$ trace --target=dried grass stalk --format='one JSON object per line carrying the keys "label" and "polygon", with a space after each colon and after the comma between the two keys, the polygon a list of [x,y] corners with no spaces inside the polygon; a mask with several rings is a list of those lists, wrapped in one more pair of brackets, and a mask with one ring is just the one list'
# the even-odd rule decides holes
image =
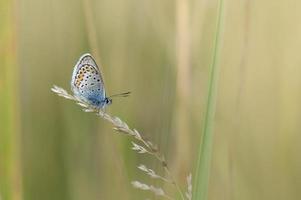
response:
{"label": "dried grass stalk", "polygon": [[[157,178],[169,183],[173,184],[179,193],[182,200],[185,199],[183,194],[179,186],[176,182],[172,175],[166,162],[164,157],[160,154],[156,146],[142,137],[142,136],[136,129],[132,129],[124,122],[120,118],[112,116],[106,113],[102,110],[92,106],[86,102],[85,102],[78,98],[70,94],[64,89],[57,86],[53,86],[52,91],[58,95],[67,99],[74,101],[83,108],[83,111],[88,112],[93,112],[104,119],[109,122],[114,126],[113,129],[120,133],[127,135],[137,140],[141,144],[135,143],[137,142],[132,141],[132,149],[138,153],[143,154],[149,154],[155,157],[161,164],[167,174],[168,178],[163,177],[156,174],[153,170],[148,168],[144,164],[137,167],[144,172],[152,178]],[[169,199],[173,199],[165,193],[162,188],[155,188],[157,187],[147,185],[137,181],[133,181],[132,183],[134,187],[140,189],[144,190],[148,190],[154,193],[158,196],[163,196]],[[191,197],[191,187],[189,184],[188,189],[188,197],[186,193],[188,200],[191,200],[190,195]]]}

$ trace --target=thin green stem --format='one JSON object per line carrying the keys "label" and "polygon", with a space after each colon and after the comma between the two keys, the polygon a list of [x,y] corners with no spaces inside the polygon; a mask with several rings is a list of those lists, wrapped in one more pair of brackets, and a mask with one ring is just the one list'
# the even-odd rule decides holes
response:
{"label": "thin green stem", "polygon": [[182,191],[177,183],[174,178],[172,174],[169,169],[165,160],[158,152],[154,152],[153,149],[142,137],[138,138],[136,136],[136,140],[137,139],[143,143],[150,151],[148,151],[148,153],[156,157],[156,158],[162,165],[166,172],[168,176],[171,180],[172,185],[173,184],[180,195],[182,200],[185,200],[184,195]]}
{"label": "thin green stem", "polygon": [[203,130],[203,136],[200,147],[198,155],[199,155],[195,174],[195,180],[193,192],[193,200],[207,200],[209,180],[211,157],[212,153],[213,141],[213,137],[214,121],[216,105],[217,94],[217,90],[219,71],[219,67],[218,63],[219,59],[219,53],[221,44],[220,40],[222,31],[223,0],[219,0],[218,7],[218,14],[216,26],[216,32],[214,42],[214,46],[212,60],[210,68],[210,75],[208,91],[207,105],[205,115]]}
{"label": "thin green stem", "polygon": [[164,168],[170,178],[171,178],[172,182],[172,183],[176,188],[181,197],[182,200],[185,200],[184,195],[182,191],[172,175],[168,167],[169,166],[165,166]]}

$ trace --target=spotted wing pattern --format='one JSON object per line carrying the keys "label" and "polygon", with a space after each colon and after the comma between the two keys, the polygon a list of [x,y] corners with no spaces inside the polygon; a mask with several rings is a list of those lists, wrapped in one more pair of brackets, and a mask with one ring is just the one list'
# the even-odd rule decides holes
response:
{"label": "spotted wing pattern", "polygon": [[104,87],[104,83],[98,67],[95,61],[91,55],[89,54],[84,54],[79,60],[77,64],[75,65],[74,70],[72,76],[71,84],[71,88],[75,96],[76,96],[90,104],[97,107],[103,107],[105,104],[105,100],[106,96]]}

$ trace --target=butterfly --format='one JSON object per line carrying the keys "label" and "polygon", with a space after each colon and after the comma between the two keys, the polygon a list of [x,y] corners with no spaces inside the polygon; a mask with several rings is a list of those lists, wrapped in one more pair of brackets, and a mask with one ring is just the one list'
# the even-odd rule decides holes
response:
{"label": "butterfly", "polygon": [[112,104],[112,97],[119,96],[124,97],[128,96],[131,92],[128,92],[117,94],[107,97],[102,76],[94,58],[88,53],[86,53],[80,57],[74,68],[72,75],[71,84],[71,89],[76,97],[87,103],[93,107],[100,109],[102,109],[106,106]]}

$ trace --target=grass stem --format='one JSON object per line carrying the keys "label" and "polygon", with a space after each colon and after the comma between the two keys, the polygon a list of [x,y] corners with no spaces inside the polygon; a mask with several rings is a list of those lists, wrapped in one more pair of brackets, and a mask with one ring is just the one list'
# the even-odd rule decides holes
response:
{"label": "grass stem", "polygon": [[213,54],[212,59],[210,67],[210,75],[208,92],[207,103],[204,122],[203,131],[203,136],[198,154],[198,158],[195,175],[195,180],[193,192],[193,200],[206,200],[208,195],[209,177],[212,151],[213,143],[213,137],[214,121],[216,105],[219,68],[218,62],[219,60],[219,53],[221,44],[220,40],[222,31],[223,2],[224,0],[219,0],[218,4],[218,8],[215,38],[214,37]]}
{"label": "grass stem", "polygon": [[[60,88],[61,87],[54,86],[52,89],[53,93],[54,92],[58,95],[63,97],[74,101],[81,106],[82,106],[84,111],[87,112],[91,112],[98,113],[96,114],[112,124],[114,127],[113,129],[117,131],[125,134],[129,136],[133,137],[138,141],[142,143],[144,147],[141,147],[143,151],[139,153],[147,153],[155,157],[161,164],[164,169],[171,180],[171,182],[179,193],[181,197],[182,200],[185,200],[183,193],[178,185],[175,180],[169,169],[167,164],[164,158],[153,144],[149,141],[145,140],[137,130],[129,128],[129,126],[119,118],[117,117],[112,116],[106,113],[102,110],[97,108],[92,107],[88,104],[82,101],[76,97],[67,93],[64,89]],[[170,197],[166,195],[165,195],[165,197]],[[139,147],[141,146],[137,145],[135,145]]]}

